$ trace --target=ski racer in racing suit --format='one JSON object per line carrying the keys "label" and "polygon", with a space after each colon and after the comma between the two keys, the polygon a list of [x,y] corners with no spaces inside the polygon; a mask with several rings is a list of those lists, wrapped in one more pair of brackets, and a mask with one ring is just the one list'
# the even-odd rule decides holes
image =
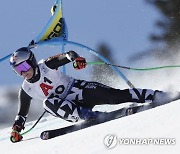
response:
{"label": "ski racer in racing suit", "polygon": [[43,104],[45,110],[54,116],[59,117],[65,120],[72,122],[76,122],[80,119],[87,120],[96,116],[97,112],[93,112],[92,109],[95,105],[110,104],[118,104],[127,102],[131,102],[144,103],[148,101],[152,102],[156,99],[155,94],[161,94],[165,101],[170,101],[168,97],[170,97],[164,92],[158,91],[154,91],[150,89],[126,89],[122,90],[113,88],[102,84],[97,82],[90,82],[82,80],[78,80],[68,76],[62,73],[58,70],[59,67],[71,62],[73,62],[73,67],[77,70],[82,69],[86,67],[86,62],[85,58],[81,57],[75,52],[71,51],[51,57],[45,60],[41,60],[38,64],[34,55],[31,50],[25,47],[19,49],[13,53],[10,59],[10,63],[13,69],[16,73],[24,78],[22,86],[19,92],[19,107],[18,112],[13,125],[13,130],[11,134],[11,142],[17,142],[22,140],[22,135],[20,135],[21,130],[25,128],[24,126],[28,113],[30,105],[31,100],[34,98],[41,100]]}

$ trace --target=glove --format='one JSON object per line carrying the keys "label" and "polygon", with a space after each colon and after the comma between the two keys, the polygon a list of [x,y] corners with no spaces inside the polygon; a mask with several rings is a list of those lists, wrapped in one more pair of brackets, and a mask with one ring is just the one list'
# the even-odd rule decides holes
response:
{"label": "glove", "polygon": [[11,142],[13,142],[13,143],[21,141],[23,137],[22,136],[20,133],[21,129],[18,125],[14,125],[12,129],[13,129],[11,133],[11,137],[10,138]]}
{"label": "glove", "polygon": [[86,62],[85,58],[81,57],[77,57],[79,58],[76,58],[73,64],[73,67],[77,70],[85,68],[87,63]]}
{"label": "glove", "polygon": [[11,135],[10,139],[13,143],[21,141],[23,137],[22,137],[21,133],[20,135],[21,130],[25,128],[24,126],[26,119],[26,117],[21,115],[17,115],[15,119],[15,122],[12,129],[13,129],[11,133]]}

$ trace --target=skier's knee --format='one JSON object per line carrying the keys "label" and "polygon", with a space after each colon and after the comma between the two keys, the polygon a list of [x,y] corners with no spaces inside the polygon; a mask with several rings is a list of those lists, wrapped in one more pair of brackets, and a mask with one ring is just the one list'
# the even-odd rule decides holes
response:
{"label": "skier's knee", "polygon": [[62,99],[46,99],[44,102],[44,109],[48,112],[55,116],[59,117],[63,119],[71,122],[75,122],[79,120],[80,119],[79,114],[79,108],[76,104],[71,101]]}
{"label": "skier's knee", "polygon": [[150,89],[139,89],[133,88],[135,89],[130,89],[129,91],[132,96],[132,102],[143,103],[147,102],[148,101],[152,102],[153,100],[154,92],[156,92]]}
{"label": "skier's knee", "polygon": [[57,108],[56,110],[57,106],[53,106],[51,102],[47,99],[45,101],[44,99],[43,105],[44,109],[49,113],[55,116],[57,116],[57,112],[56,114]]}

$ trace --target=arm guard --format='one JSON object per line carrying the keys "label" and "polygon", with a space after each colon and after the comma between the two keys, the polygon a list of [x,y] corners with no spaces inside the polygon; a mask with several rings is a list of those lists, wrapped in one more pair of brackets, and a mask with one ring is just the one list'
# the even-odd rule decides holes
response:
{"label": "arm guard", "polygon": [[54,69],[58,69],[59,67],[64,65],[75,60],[78,56],[79,58],[79,56],[76,52],[72,51],[70,51],[68,52],[63,54],[59,54],[55,56],[48,58],[45,62],[45,63],[49,68]]}
{"label": "arm guard", "polygon": [[26,121],[26,118],[28,114],[31,100],[32,98],[21,88],[19,92],[19,104],[18,113],[15,119],[15,122],[13,126],[17,125],[18,126],[20,130],[18,131],[21,131],[21,129],[24,129],[24,125]]}

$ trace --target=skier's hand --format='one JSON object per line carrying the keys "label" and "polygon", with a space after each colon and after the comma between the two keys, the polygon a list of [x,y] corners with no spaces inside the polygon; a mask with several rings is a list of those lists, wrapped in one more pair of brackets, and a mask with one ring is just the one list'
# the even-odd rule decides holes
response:
{"label": "skier's hand", "polygon": [[85,68],[87,63],[86,64],[86,59],[82,57],[77,57],[79,58],[76,58],[73,64],[73,67],[77,70]]}
{"label": "skier's hand", "polygon": [[21,129],[18,125],[15,125],[15,127],[14,125],[12,129],[14,130],[12,130],[10,139],[13,143],[21,141],[23,137],[22,136],[20,133]]}

